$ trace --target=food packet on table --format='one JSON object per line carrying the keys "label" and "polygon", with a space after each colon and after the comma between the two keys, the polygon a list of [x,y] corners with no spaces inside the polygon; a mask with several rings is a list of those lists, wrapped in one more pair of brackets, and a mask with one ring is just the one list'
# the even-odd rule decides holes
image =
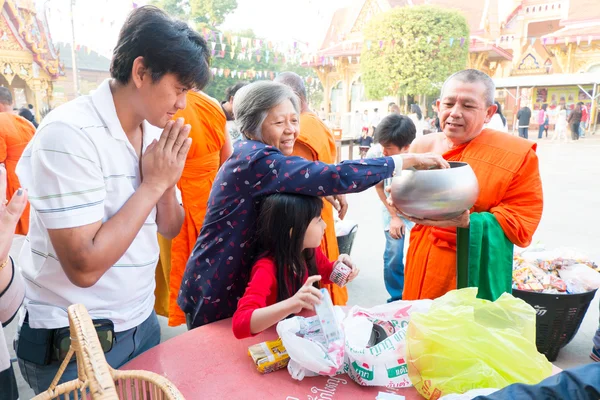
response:
{"label": "food packet on table", "polygon": [[530,266],[525,266],[520,268],[513,271],[513,287],[520,290],[534,291],[539,292],[543,291],[544,287],[542,283],[537,279],[529,267]]}
{"label": "food packet on table", "polygon": [[561,278],[571,284],[571,290],[579,290],[583,289],[583,292],[591,291],[600,288],[600,274],[586,264],[575,264],[574,265],[562,267],[559,271]]}
{"label": "food packet on table", "polygon": [[[305,377],[321,375],[331,376],[344,372],[344,333],[340,326],[345,314],[340,307],[331,305],[331,315],[326,317],[323,324],[319,315],[307,318],[297,316],[278,322],[277,331],[290,357],[288,368],[290,374],[294,379],[301,380]],[[331,302],[328,295],[322,299],[321,304],[327,303],[327,298]]]}
{"label": "food packet on table", "polygon": [[289,357],[281,339],[263,342],[253,345],[248,348],[248,355],[252,358],[256,365],[259,372],[265,374],[284,368],[288,365]]}
{"label": "food packet on table", "polygon": [[418,301],[398,301],[366,309],[356,306],[351,309],[343,323],[343,327],[346,337],[346,344],[347,372],[351,379],[363,386],[384,386],[390,388],[397,388],[413,386],[408,377],[406,361],[405,343],[406,329],[411,314],[416,311],[424,312],[428,310],[432,300],[420,300]]}
{"label": "food packet on table", "polygon": [[425,313],[412,313],[407,333],[408,367],[410,379],[419,393],[427,399],[437,399],[442,396],[453,393],[464,393],[476,388],[496,388],[500,389],[513,383],[536,384],[552,374],[552,366],[536,348],[536,311],[525,302],[506,293],[494,302],[476,298],[477,287],[452,291],[434,301],[429,311]]}

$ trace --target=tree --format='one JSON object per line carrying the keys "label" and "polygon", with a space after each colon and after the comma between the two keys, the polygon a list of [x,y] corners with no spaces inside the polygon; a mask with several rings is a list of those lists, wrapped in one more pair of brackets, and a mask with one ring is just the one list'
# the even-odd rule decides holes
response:
{"label": "tree", "polygon": [[203,27],[215,27],[223,23],[225,17],[237,8],[237,0],[152,0],[152,4],[162,9],[170,15],[176,18],[193,22],[197,30]]}
{"label": "tree", "polygon": [[469,30],[465,17],[457,11],[453,11],[433,6],[417,6],[396,8],[376,16],[370,21],[364,31],[364,42],[360,61],[363,81],[369,98],[380,98],[391,95],[435,95],[446,78],[453,73],[465,68],[468,56]]}

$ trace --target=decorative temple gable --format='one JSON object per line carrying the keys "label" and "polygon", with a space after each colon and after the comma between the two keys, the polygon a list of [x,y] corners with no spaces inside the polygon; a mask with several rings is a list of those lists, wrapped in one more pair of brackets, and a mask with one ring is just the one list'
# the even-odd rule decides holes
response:
{"label": "decorative temple gable", "polygon": [[373,16],[381,12],[382,10],[380,6],[376,0],[367,0],[363,5],[359,14],[351,30],[352,33],[361,32]]}
{"label": "decorative temple gable", "polygon": [[546,74],[547,72],[546,64],[543,59],[535,50],[533,46],[529,46],[523,53],[523,57],[516,63],[515,67],[512,71],[512,75],[525,75]]}

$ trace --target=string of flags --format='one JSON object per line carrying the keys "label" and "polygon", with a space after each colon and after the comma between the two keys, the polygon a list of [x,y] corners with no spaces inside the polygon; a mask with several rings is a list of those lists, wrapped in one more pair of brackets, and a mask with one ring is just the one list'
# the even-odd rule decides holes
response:
{"label": "string of flags", "polygon": [[[234,70],[227,68],[220,68],[212,67],[211,71],[214,77],[221,77],[237,79],[268,79],[273,80],[279,73],[279,72],[268,70]],[[318,79],[311,76],[305,76],[303,78],[306,84],[311,85],[317,86],[319,84]]]}

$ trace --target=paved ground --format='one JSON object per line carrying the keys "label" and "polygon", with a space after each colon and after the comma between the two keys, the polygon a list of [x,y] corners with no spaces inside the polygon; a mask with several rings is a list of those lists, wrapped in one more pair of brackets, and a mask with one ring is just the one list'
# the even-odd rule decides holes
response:
{"label": "paved ground", "polygon": [[[600,246],[598,246],[600,234],[600,159],[600,134],[575,143],[556,143],[546,140],[540,141],[538,151],[544,188],[545,204],[542,221],[534,240],[543,243],[550,247],[567,246],[574,247],[586,253],[596,261],[600,261]],[[350,305],[371,306],[385,302],[387,295],[383,284],[382,257],[384,245],[384,236],[382,231],[379,201],[373,190],[348,197],[350,206],[347,218],[358,222],[359,228],[352,253],[353,258],[361,266],[361,275],[350,286]],[[598,326],[599,294],[590,307],[578,333],[574,340],[562,350],[555,364],[562,368],[567,368],[591,362],[589,355],[593,336]],[[166,320],[161,318],[164,341],[185,331],[185,327],[173,328],[167,327]],[[19,382],[22,400],[32,398],[32,392],[19,375]],[[8,340],[12,342],[16,329],[14,321],[5,332]],[[21,245],[17,240],[14,245],[14,254]],[[347,155],[347,148],[342,153]]]}

